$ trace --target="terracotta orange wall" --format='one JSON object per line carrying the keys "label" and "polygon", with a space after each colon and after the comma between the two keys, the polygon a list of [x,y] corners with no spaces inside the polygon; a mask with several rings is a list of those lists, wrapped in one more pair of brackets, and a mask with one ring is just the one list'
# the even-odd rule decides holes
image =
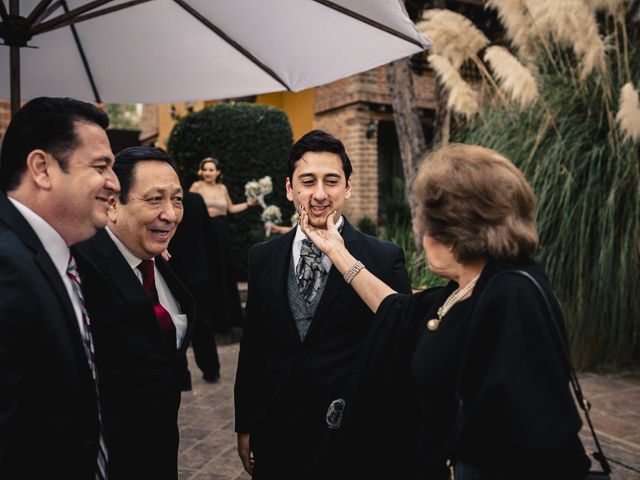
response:
{"label": "terracotta orange wall", "polygon": [[[315,106],[315,89],[308,89],[297,93],[287,92],[260,95],[256,96],[256,103],[275,107],[284,111],[287,115],[292,128],[294,142],[307,132],[314,128]],[[158,144],[165,147],[172,129],[176,122],[171,116],[171,103],[158,104]],[[193,111],[198,111],[208,106],[215,105],[217,101],[195,102]],[[178,115],[183,116],[187,114],[186,104],[176,102],[175,105]]]}
{"label": "terracotta orange wall", "polygon": [[[158,131],[158,138],[157,143],[165,148],[169,138],[176,121],[171,115],[171,105],[174,105],[179,116],[186,116],[188,112],[185,103],[172,103],[160,104],[157,105]],[[205,102],[192,102],[193,110],[196,111],[202,110],[205,106]]]}
{"label": "terracotta orange wall", "polygon": [[272,106],[284,110],[287,115],[292,128],[294,142],[307,132],[314,128],[315,106],[315,89],[308,89],[300,92],[282,92],[262,95],[258,95],[256,99],[256,103]]}

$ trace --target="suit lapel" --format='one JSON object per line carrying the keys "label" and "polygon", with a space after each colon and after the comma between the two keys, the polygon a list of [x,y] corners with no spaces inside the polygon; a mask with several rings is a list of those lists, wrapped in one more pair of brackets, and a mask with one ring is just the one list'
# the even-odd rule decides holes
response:
{"label": "suit lapel", "polygon": [[127,304],[134,305],[138,305],[147,303],[152,307],[147,295],[138,279],[128,263],[122,255],[115,244],[108,235],[106,231],[102,230],[95,235],[91,241],[94,250],[98,255],[98,262],[100,267],[112,282],[114,287],[125,299]]}
{"label": "suit lapel", "polygon": [[[114,287],[124,298],[127,305],[143,306],[138,315],[134,315],[134,320],[148,323],[150,329],[159,338],[158,345],[163,345],[169,353],[170,349],[155,316],[152,304],[140,281],[105,230],[99,232],[91,241],[94,250],[97,254],[99,266],[111,281]],[[191,309],[189,295],[184,286],[177,287],[178,280],[160,257],[156,258],[157,265],[172,293],[181,292],[175,297],[181,305],[188,305],[184,308]],[[193,311],[183,311],[187,316],[188,321],[187,330],[187,336],[192,327]],[[186,348],[184,341],[181,348]]]}
{"label": "suit lapel", "polygon": [[293,241],[295,237],[296,228],[276,239],[273,240],[269,254],[269,262],[263,272],[264,276],[261,278],[259,290],[265,292],[265,298],[271,297],[275,299],[278,311],[278,317],[283,319],[283,325],[289,335],[297,342],[301,342],[290,307],[288,296],[288,276],[291,265],[291,256]]}
{"label": "suit lapel", "polygon": [[194,301],[188,289],[183,285],[175,274],[161,256],[157,256],[155,259],[156,264],[171,293],[174,297],[182,311],[187,317],[187,329],[179,350],[177,354],[182,354],[187,349],[195,318],[194,311]]}
{"label": "suit lapel", "polygon": [[37,250],[35,257],[36,263],[37,263],[47,280],[55,292],[61,303],[62,303],[67,314],[66,317],[69,321],[69,326],[74,333],[80,336],[80,333],[74,310],[66,288],[63,283],[58,272],[53,264],[51,259],[45,250]]}
{"label": "suit lapel", "polygon": [[[323,321],[329,308],[335,303],[337,297],[346,285],[342,276],[333,265],[329,272],[325,288],[315,313],[308,332],[306,338],[310,338],[313,333]],[[342,230],[342,234],[347,250],[356,258],[358,258],[362,245],[356,231],[344,217],[344,225]]]}
{"label": "suit lapel", "polygon": [[0,193],[0,219],[12,229],[26,247],[33,251],[35,261],[60,302],[65,312],[65,321],[67,330],[71,333],[71,341],[77,353],[84,355],[83,347],[81,341],[81,334],[73,306],[67,290],[53,262],[34,231],[29,224],[8,199],[5,194]]}

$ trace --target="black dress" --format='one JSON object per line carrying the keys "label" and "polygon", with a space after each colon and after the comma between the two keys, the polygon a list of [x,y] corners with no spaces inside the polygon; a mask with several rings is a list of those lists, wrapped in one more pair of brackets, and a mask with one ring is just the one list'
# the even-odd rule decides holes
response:
{"label": "black dress", "polygon": [[[169,263],[176,274],[192,294],[196,303],[197,318],[192,332],[191,343],[196,363],[206,381],[214,381],[219,377],[220,367],[212,321],[217,315],[217,304],[213,302],[211,279],[213,274],[210,270],[210,231],[208,210],[201,195],[185,191],[183,199],[184,215],[168,247],[171,257]],[[188,368],[187,356],[181,358],[182,365],[181,390],[191,390],[191,375]]]}
{"label": "black dress", "polygon": [[212,298],[217,311],[213,318],[213,325],[216,333],[224,333],[237,326],[243,326],[244,318],[237,286],[237,279],[234,266],[231,259],[229,226],[226,221],[226,215],[210,217],[210,239],[209,254],[210,270],[212,277]]}
{"label": "black dress", "polygon": [[[462,357],[466,358],[461,384],[461,395],[464,401],[465,420],[457,457],[483,471],[491,479],[519,478],[578,479],[583,477],[591,464],[578,437],[581,421],[568,385],[568,380],[546,327],[544,305],[533,285],[523,278],[508,274],[495,277],[498,272],[515,266],[489,262],[483,271],[470,297],[458,303],[445,315],[436,331],[427,330],[426,324],[457,286],[455,282],[411,296],[398,294],[387,297],[377,312],[376,321],[387,326],[383,336],[394,338],[404,329],[417,329],[417,342],[410,366],[421,403],[419,454],[425,479],[446,479],[448,474],[445,463],[449,453],[457,414],[456,388]],[[551,289],[544,273],[535,264],[516,265],[534,275],[551,297]]]}

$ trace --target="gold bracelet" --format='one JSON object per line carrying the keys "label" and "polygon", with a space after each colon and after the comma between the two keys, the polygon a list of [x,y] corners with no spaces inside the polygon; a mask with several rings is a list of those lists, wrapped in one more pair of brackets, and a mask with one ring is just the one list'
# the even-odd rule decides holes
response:
{"label": "gold bracelet", "polygon": [[359,260],[347,270],[343,277],[346,283],[350,284],[353,279],[361,270],[365,268],[364,264],[360,261]]}

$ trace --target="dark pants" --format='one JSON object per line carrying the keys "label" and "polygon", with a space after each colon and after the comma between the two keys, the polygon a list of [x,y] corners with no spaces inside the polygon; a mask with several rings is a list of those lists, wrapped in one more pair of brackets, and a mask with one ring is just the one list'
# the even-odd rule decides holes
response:
{"label": "dark pants", "polygon": [[[202,373],[205,380],[210,381],[214,381],[218,379],[220,375],[220,366],[214,332],[212,327],[205,317],[199,315],[196,319],[193,329],[191,339],[191,347],[193,348],[196,364]],[[182,391],[191,390],[191,377],[186,356],[184,356],[182,361],[180,384]]]}
{"label": "dark pants", "polygon": [[198,367],[201,371],[205,380],[216,380],[220,374],[220,367],[215,336],[212,325],[202,317],[199,317],[194,326],[191,343],[194,353],[195,360]]}

